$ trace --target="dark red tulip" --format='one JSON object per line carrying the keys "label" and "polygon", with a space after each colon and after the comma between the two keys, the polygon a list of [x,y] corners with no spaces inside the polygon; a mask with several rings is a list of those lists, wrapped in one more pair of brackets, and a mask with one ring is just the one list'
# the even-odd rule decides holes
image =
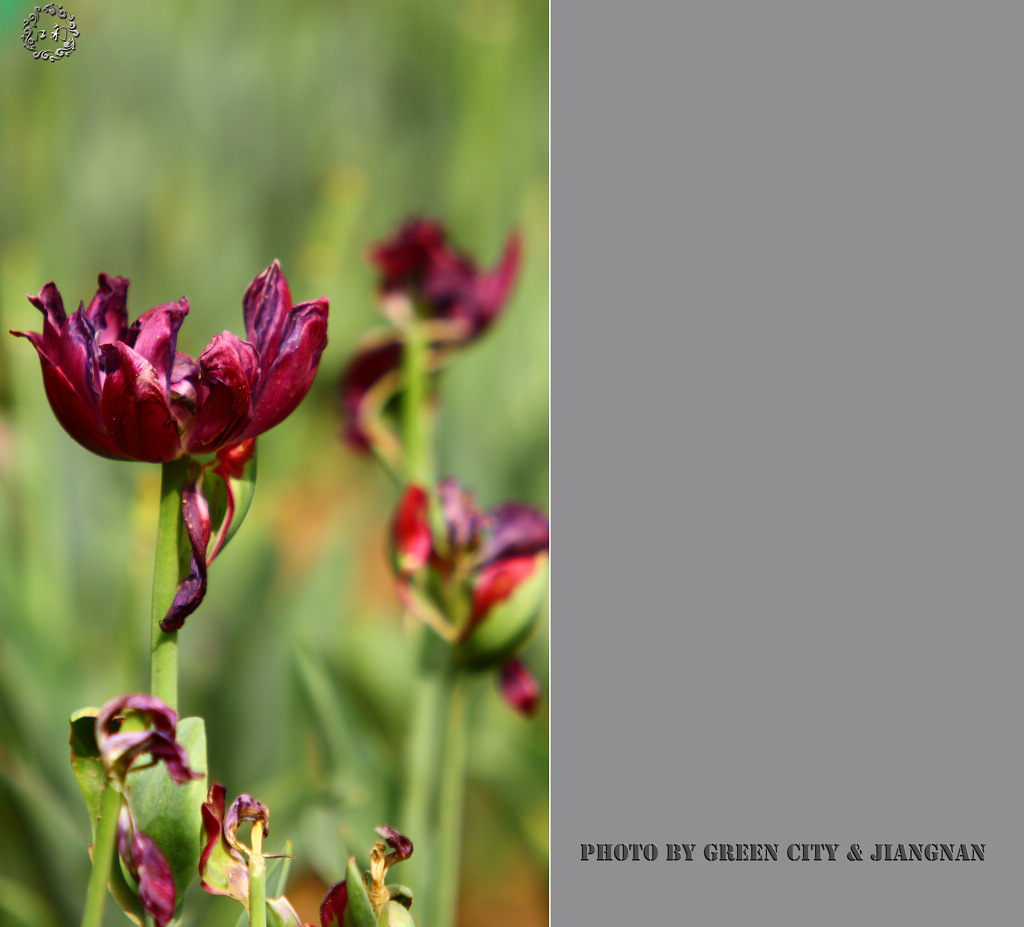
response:
{"label": "dark red tulip", "polygon": [[480,270],[472,259],[452,247],[442,226],[433,219],[416,218],[403,225],[394,236],[371,249],[371,260],[380,273],[380,288],[385,297],[399,292],[408,296],[427,317],[445,320],[463,328],[465,341],[475,338],[492,323],[507,301],[517,276],[521,257],[521,241],[517,235],[510,236],[498,265],[491,271]]}
{"label": "dark red tulip", "polygon": [[[519,503],[505,503],[483,512],[472,495],[455,480],[443,480],[437,487],[439,524],[431,525],[429,499],[424,488],[410,483],[402,497],[391,530],[392,556],[399,596],[406,609],[458,647],[461,657],[470,665],[482,667],[510,666],[501,688],[510,704],[521,712],[533,707],[540,693],[533,681],[533,695],[526,681],[528,673],[520,664],[512,665],[505,661],[523,645],[538,619],[545,600],[549,538],[548,520],[540,511]],[[466,603],[464,608],[452,613],[453,603]],[[511,687],[518,679],[521,683],[514,693]]]}
{"label": "dark red tulip", "polygon": [[207,800],[202,806],[204,840],[199,867],[202,888],[212,894],[228,895],[248,905],[249,877],[247,860],[251,849],[240,843],[235,834],[243,821],[260,821],[264,837],[269,833],[269,811],[267,807],[247,794],[241,794],[225,812],[226,791],[221,783],[213,783],[209,788]]}
{"label": "dark red tulip", "polygon": [[[379,288],[385,301],[400,300],[407,302],[402,312],[413,311],[427,322],[430,369],[442,367],[449,353],[479,338],[502,312],[512,292],[521,262],[521,241],[517,235],[510,235],[501,259],[493,270],[480,270],[472,259],[452,247],[442,226],[434,220],[421,218],[408,221],[391,238],[371,248],[370,259],[380,273]],[[387,459],[394,459],[397,438],[379,426],[380,413],[400,387],[398,372],[402,365],[403,339],[396,331],[375,335],[358,350],[343,374],[341,384],[341,403],[346,422],[344,438],[355,450],[375,450]]]}
{"label": "dark red tulip", "polygon": [[49,282],[31,301],[44,315],[42,332],[11,332],[29,339],[39,354],[47,397],[59,422],[72,437],[89,450],[107,457],[164,463],[187,454],[209,454],[257,436],[282,421],[296,407],[311,386],[326,340],[328,305],[326,298],[293,306],[285,277],[276,261],[253,281],[242,300],[248,341],[226,332],[216,336],[196,361],[176,351],[177,333],[190,308],[187,299],[156,306],[128,327],[126,309],[127,279],[100,274],[96,297],[67,317],[57,287]]}
{"label": "dark red tulip", "polygon": [[[126,307],[128,280],[101,274],[95,298],[68,317],[56,287],[50,282],[31,301],[43,314],[43,332],[11,332],[29,339],[39,354],[47,397],[59,422],[72,437],[89,450],[107,457],[164,463],[188,455],[217,455],[214,464],[193,466],[183,492],[182,514],[191,548],[189,575],[182,581],[161,626],[165,632],[177,630],[202,601],[206,590],[207,566],[222,546],[236,509],[230,481],[253,456],[255,438],[289,416],[309,390],[326,343],[328,303],[325,298],[293,306],[286,280],[277,261],[250,283],[242,301],[247,341],[227,331],[216,336],[196,360],[176,350],[178,331],[190,308],[187,299],[156,306],[128,327]],[[212,529],[203,479],[205,469],[213,470],[206,479],[222,479],[227,489],[227,510],[221,532],[208,554]]]}

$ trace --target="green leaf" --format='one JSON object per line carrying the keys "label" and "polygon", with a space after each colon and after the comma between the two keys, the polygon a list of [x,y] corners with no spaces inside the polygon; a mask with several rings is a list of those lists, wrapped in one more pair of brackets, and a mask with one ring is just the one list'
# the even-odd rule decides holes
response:
{"label": "green leaf", "polygon": [[346,879],[348,898],[344,916],[344,927],[378,927],[377,919],[374,915],[372,906],[362,877],[356,864],[354,856],[349,861],[346,873]]}
{"label": "green leaf", "polygon": [[[255,484],[257,472],[257,448],[254,442],[251,458],[243,465],[241,477],[235,478],[229,476],[227,479],[211,470],[204,479],[208,479],[211,485],[206,492],[213,529],[209,550],[219,552],[233,537],[242,523],[250,507],[255,490]],[[233,511],[229,521],[227,517],[233,501]]]}
{"label": "green leaf", "polygon": [[283,896],[292,863],[293,846],[291,841],[287,839],[280,858],[273,859],[268,863],[267,878],[268,887],[273,882],[272,895]]}
{"label": "green leaf", "polygon": [[273,899],[266,899],[266,921],[267,927],[303,927],[301,921],[288,900],[284,896]]}
{"label": "green leaf", "polygon": [[187,752],[189,767],[205,774],[202,779],[179,785],[170,778],[163,763],[139,772],[129,772],[127,783],[137,826],[157,843],[165,857],[174,877],[179,912],[187,887],[198,872],[202,828],[201,809],[207,793],[205,728],[202,718],[186,718],[177,723],[177,739]]}

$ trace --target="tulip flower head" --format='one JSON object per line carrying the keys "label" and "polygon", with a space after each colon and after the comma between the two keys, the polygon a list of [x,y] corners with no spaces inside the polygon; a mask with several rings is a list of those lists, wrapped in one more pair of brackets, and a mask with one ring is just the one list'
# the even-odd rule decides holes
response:
{"label": "tulip flower head", "polygon": [[549,525],[543,513],[520,503],[505,503],[485,512],[478,507],[473,496],[454,480],[445,480],[437,486],[438,519],[432,526],[429,496],[423,487],[410,483],[401,500],[391,528],[391,552],[399,596],[408,611],[451,642],[466,665],[484,668],[503,664],[500,690],[510,705],[523,714],[533,713],[539,698],[538,685],[523,663],[511,659],[534,628],[546,598]]}
{"label": "tulip flower head", "polygon": [[[269,808],[247,794],[239,795],[225,811],[226,790],[222,784],[216,782],[210,786],[206,802],[202,805],[203,843],[199,864],[200,884],[210,894],[229,896],[239,902],[248,912],[250,904],[250,882],[254,862],[274,858],[278,858],[279,854],[263,854],[262,841],[269,833]],[[277,898],[265,898],[265,904],[275,915],[274,919],[268,918],[266,923],[280,923],[288,927],[303,927],[302,923],[288,899],[283,896]],[[244,822],[252,822],[251,845],[247,845],[238,837],[238,830]]]}
{"label": "tulip flower head", "polygon": [[414,896],[406,886],[385,884],[386,875],[392,866],[409,858],[413,851],[413,843],[409,838],[387,825],[381,825],[375,829],[384,842],[377,841],[370,851],[370,869],[360,876],[353,857],[350,861],[348,878],[331,886],[320,907],[321,927],[346,927],[350,924],[364,922],[361,918],[352,916],[350,908],[359,907],[363,918],[369,917],[376,923],[386,908],[388,927],[411,927],[413,922],[408,912]]}
{"label": "tulip flower head", "polygon": [[[228,477],[253,457],[256,437],[288,417],[308,392],[326,342],[328,300],[320,299],[293,305],[286,280],[277,261],[251,282],[242,300],[247,341],[227,331],[216,336],[196,360],[176,350],[178,332],[190,307],[187,299],[155,306],[129,325],[126,307],[128,279],[100,274],[94,299],[68,316],[56,286],[51,282],[29,299],[43,314],[42,332],[11,332],[30,341],[39,355],[46,394],[57,420],[72,438],[90,451],[109,458],[164,463],[188,456],[195,460],[182,508],[193,553],[192,569],[162,625],[164,631],[176,630],[201,601],[206,589],[206,567],[229,534],[235,504]],[[230,508],[210,557],[205,550],[212,536],[207,491],[203,491],[202,472],[225,483]],[[194,459],[215,454],[213,463]]]}
{"label": "tulip flower head", "polygon": [[453,350],[472,344],[493,324],[508,302],[521,264],[521,241],[517,235],[510,235],[501,259],[492,270],[481,270],[472,259],[453,248],[443,227],[434,220],[420,218],[407,222],[390,238],[370,249],[370,260],[379,273],[379,289],[385,313],[397,327],[369,336],[342,375],[340,398],[345,421],[344,439],[357,451],[375,451],[388,461],[402,452],[396,436],[381,421],[386,406],[399,390],[404,340],[403,330],[411,318],[425,326],[429,343],[428,368],[440,370]]}
{"label": "tulip flower head", "polygon": [[[177,716],[175,711],[153,696],[141,694],[123,696],[110,700],[99,710],[95,720],[95,738],[103,764],[108,773],[122,782],[140,756],[148,755],[154,763],[164,763],[170,777],[180,785],[195,779],[202,779],[204,774],[190,769],[184,748],[176,741]],[[146,728],[123,730],[125,720],[130,717],[140,718],[146,723]]]}

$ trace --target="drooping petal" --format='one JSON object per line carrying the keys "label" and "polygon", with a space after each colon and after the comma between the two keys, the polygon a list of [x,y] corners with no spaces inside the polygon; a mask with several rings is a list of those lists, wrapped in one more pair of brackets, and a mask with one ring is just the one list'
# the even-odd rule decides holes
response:
{"label": "drooping petal", "polygon": [[292,305],[289,287],[278,261],[274,260],[272,264],[252,281],[243,297],[243,312],[248,341],[254,345],[265,368],[270,366],[277,356]]}
{"label": "drooping petal", "polygon": [[480,565],[486,565],[505,558],[529,556],[549,550],[549,523],[543,513],[529,506],[518,503],[506,503],[491,509],[492,531],[480,555]]}
{"label": "drooping petal", "polygon": [[106,434],[121,456],[152,462],[164,462],[175,459],[181,454],[181,444],[164,383],[150,362],[122,342],[101,346],[105,374],[100,406]]}
{"label": "drooping petal", "polygon": [[429,498],[423,487],[411,483],[407,488],[400,502],[391,530],[392,548],[396,572],[401,576],[408,576],[425,566],[429,561],[433,548],[433,542],[429,520]]}
{"label": "drooping petal", "polygon": [[332,885],[319,908],[321,927],[341,927],[344,923],[344,913],[347,907],[348,897],[347,883],[343,880]]}
{"label": "drooping petal", "polygon": [[386,382],[387,389],[382,391],[375,388],[401,367],[403,348],[401,342],[390,335],[384,342],[366,344],[352,359],[342,376],[340,390],[340,399],[345,422],[344,439],[356,450],[368,452],[373,448],[375,443],[372,425],[390,396],[397,390],[399,384],[397,374]]}
{"label": "drooping petal", "polygon": [[499,676],[499,685],[502,696],[512,708],[521,714],[528,716],[535,712],[540,700],[540,687],[532,673],[520,660],[512,658],[502,665]]}
{"label": "drooping petal", "polygon": [[137,868],[139,887],[139,899],[143,908],[154,920],[158,927],[165,927],[173,919],[176,900],[176,890],[170,867],[160,848],[153,839],[136,828],[133,844],[133,856]]}
{"label": "drooping petal", "polygon": [[184,298],[179,301],[159,305],[146,312],[131,326],[126,335],[124,341],[151,364],[166,394],[168,394],[172,370],[175,358],[178,332],[185,317],[189,311],[189,301]]}
{"label": "drooping petal", "polygon": [[186,618],[196,610],[205,596],[207,584],[207,564],[206,553],[211,534],[211,521],[207,502],[201,491],[201,472],[188,480],[182,490],[182,515],[191,549],[189,575],[181,581],[171,606],[159,625],[164,632],[176,631],[182,627]]}
{"label": "drooping petal", "polygon": [[269,836],[269,810],[266,805],[256,800],[249,794],[243,793],[236,798],[228,809],[224,819],[224,837],[228,844],[237,851],[248,851],[240,843],[237,838],[237,830],[244,821],[260,822],[262,826],[263,837]]}
{"label": "drooping petal", "polygon": [[[150,754],[154,761],[164,762],[171,779],[180,784],[203,777],[202,773],[190,770],[185,750],[176,740],[177,714],[160,700],[152,696],[138,694],[118,697],[107,702],[98,712],[95,722],[95,735],[104,767],[123,778],[135,760],[143,754]],[[121,720],[131,714],[141,715],[148,725],[144,730],[121,730]]]}
{"label": "drooping petal", "polygon": [[276,352],[268,359],[260,352],[261,373],[254,398],[251,424],[238,439],[243,440],[258,436],[282,421],[295,409],[308,392],[318,368],[320,358],[327,341],[328,300],[322,299],[299,304],[288,313]]}
{"label": "drooping petal", "polygon": [[406,860],[413,854],[413,841],[407,837],[388,825],[384,824],[375,828],[377,834],[382,837],[395,853],[397,859]]}
{"label": "drooping petal", "polygon": [[98,277],[98,289],[85,312],[90,324],[97,334],[98,343],[104,344],[125,339],[127,332],[127,323],[126,300],[129,281],[122,277],[110,277],[102,272]]}
{"label": "drooping petal", "polygon": [[206,454],[237,438],[251,422],[253,407],[253,391],[260,377],[260,363],[256,350],[252,345],[229,332],[224,332],[214,338],[199,358],[200,376],[198,382],[194,417],[185,438],[186,450],[193,454]]}

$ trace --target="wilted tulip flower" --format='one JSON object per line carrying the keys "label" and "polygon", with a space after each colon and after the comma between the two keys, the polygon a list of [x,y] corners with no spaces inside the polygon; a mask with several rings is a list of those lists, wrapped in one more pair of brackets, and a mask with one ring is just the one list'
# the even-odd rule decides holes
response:
{"label": "wilted tulip flower", "polygon": [[202,888],[212,894],[230,895],[248,908],[249,898],[248,858],[254,849],[241,843],[237,836],[237,830],[244,821],[258,822],[262,827],[262,836],[269,834],[269,811],[265,805],[246,794],[239,795],[225,812],[226,790],[221,783],[210,785],[207,800],[202,807],[202,821],[205,835],[199,870]]}
{"label": "wilted tulip flower", "polygon": [[[225,811],[226,790],[222,784],[214,783],[209,788],[207,800],[202,806],[203,840],[199,869],[202,888],[210,894],[229,896],[242,904],[248,912],[250,905],[250,882],[254,858],[261,860],[277,858],[277,854],[263,854],[261,840],[269,834],[269,808],[247,794],[239,795]],[[267,923],[280,923],[288,927],[302,927],[302,923],[286,897],[266,898],[265,905],[277,915],[275,920],[267,919]],[[242,822],[252,822],[251,846],[242,842],[237,834]]]}
{"label": "wilted tulip flower", "polygon": [[404,339],[401,329],[408,317],[423,321],[429,346],[428,369],[439,370],[452,350],[467,345],[483,334],[500,314],[507,302],[518,274],[521,257],[521,242],[517,235],[510,236],[498,265],[492,270],[480,270],[472,259],[451,247],[443,226],[431,219],[415,219],[406,223],[389,239],[371,248],[370,259],[380,273],[379,287],[387,315],[398,325],[398,329],[372,335],[354,356],[342,376],[340,398],[346,422],[344,437],[357,451],[375,450],[388,460],[395,456],[397,439],[380,421],[383,410],[399,389]]}
{"label": "wilted tulip flower", "polygon": [[361,923],[380,923],[381,912],[387,911],[387,927],[414,927],[409,911],[413,898],[411,890],[401,885],[386,885],[384,880],[390,868],[396,863],[408,859],[413,853],[413,843],[409,838],[387,825],[381,825],[375,830],[385,841],[375,843],[370,854],[370,869],[363,874],[359,873],[354,857],[349,860],[347,878],[331,886],[320,907],[321,927],[349,927]]}
{"label": "wilted tulip flower", "polygon": [[[196,462],[182,509],[193,551],[192,573],[162,626],[165,631],[175,630],[198,605],[205,591],[208,543],[211,533],[208,497],[202,478],[205,469],[224,482],[229,502],[233,502],[226,472],[252,458],[255,438],[283,420],[296,408],[312,384],[326,340],[328,301],[322,298],[293,306],[286,279],[276,261],[251,283],[242,300],[248,341],[226,331],[216,336],[196,360],[176,350],[178,331],[190,307],[187,299],[156,306],[129,326],[126,305],[128,280],[100,274],[99,288],[90,303],[67,316],[60,293],[51,281],[31,301],[43,314],[43,332],[11,332],[30,341],[38,352],[46,393],[57,420],[72,438],[92,452],[111,458],[164,463],[188,456],[216,455],[215,461]],[[221,529],[221,544],[230,524],[233,506]]]}
{"label": "wilted tulip flower", "polygon": [[[111,699],[101,708],[95,718],[95,739],[104,768],[122,782],[137,759],[144,755],[150,756],[153,763],[163,762],[171,778],[180,785],[205,775],[190,768],[185,750],[176,740],[177,715],[175,711],[152,695],[136,694]],[[146,729],[122,730],[124,719],[135,716],[146,722]]]}
{"label": "wilted tulip flower", "polygon": [[[519,503],[505,503],[485,512],[477,507],[474,497],[453,480],[445,480],[436,488],[440,517],[437,530],[431,527],[429,495],[421,486],[409,485],[400,502],[391,530],[392,563],[397,577],[399,596],[408,611],[454,644],[464,662],[471,666],[487,667],[505,663],[526,640],[540,615],[546,597],[549,526],[543,513]],[[500,691],[517,711],[531,713],[540,695],[528,669],[517,661],[506,665]]]}

